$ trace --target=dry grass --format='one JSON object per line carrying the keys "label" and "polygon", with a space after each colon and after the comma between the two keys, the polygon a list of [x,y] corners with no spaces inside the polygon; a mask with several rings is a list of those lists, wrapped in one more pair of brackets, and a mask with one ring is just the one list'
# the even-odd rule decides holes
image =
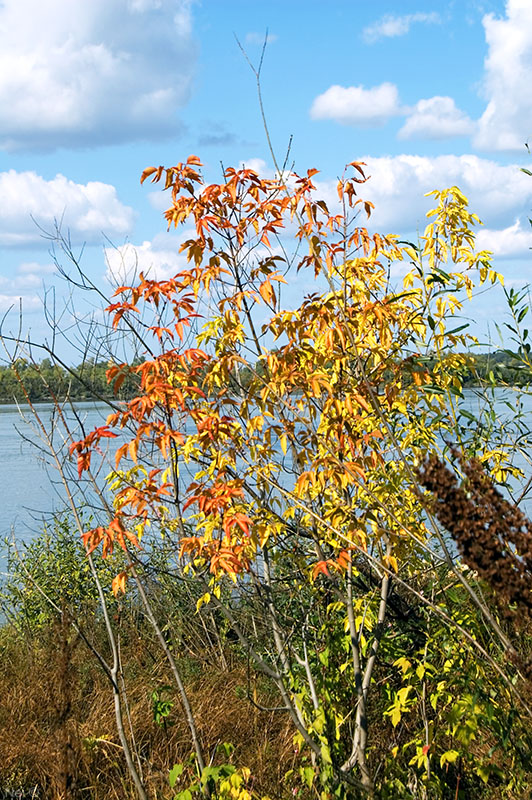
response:
{"label": "dry grass", "polygon": [[[39,787],[38,796],[43,799],[90,798],[94,800],[108,800],[134,796],[125,767],[117,733],[109,682],[84,645],[69,631],[54,629],[31,646],[5,627],[0,633],[0,671],[0,789],[25,789],[29,798],[35,785]],[[278,798],[284,772],[292,766],[292,731],[285,715],[259,710],[241,698],[246,691],[246,671],[244,667],[224,671],[187,662],[189,694],[206,751],[214,752],[218,743],[234,743],[236,762],[251,767],[255,787]],[[172,796],[167,779],[169,769],[176,763],[186,760],[191,750],[190,737],[176,698],[166,729],[154,722],[151,700],[152,691],[172,681],[164,664],[145,649],[140,639],[131,638],[122,655],[130,709],[131,725],[145,781],[151,797],[163,798]]]}

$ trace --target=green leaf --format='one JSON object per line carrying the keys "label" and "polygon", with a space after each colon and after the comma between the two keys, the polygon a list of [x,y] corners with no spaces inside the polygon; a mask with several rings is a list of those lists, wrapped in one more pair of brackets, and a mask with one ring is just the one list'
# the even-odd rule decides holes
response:
{"label": "green leaf", "polygon": [[193,800],[193,797],[191,792],[188,788],[178,793],[174,796],[174,800]]}
{"label": "green leaf", "polygon": [[177,780],[183,772],[184,766],[183,764],[177,764],[170,770],[169,777],[169,782],[171,789],[176,785]]}
{"label": "green leaf", "polygon": [[227,758],[230,758],[233,753],[235,748],[233,744],[229,742],[225,742],[219,746],[220,751],[222,749],[225,754]]}
{"label": "green leaf", "polygon": [[477,767],[475,771],[478,776],[480,777],[484,784],[488,783],[491,773],[491,767],[484,765],[480,765],[482,766]]}
{"label": "green leaf", "polygon": [[315,774],[313,767],[301,767],[300,770],[300,775],[308,787],[311,790],[314,780]]}
{"label": "green leaf", "polygon": [[447,332],[447,335],[454,335],[468,328],[469,328],[469,323],[467,323],[462,325]]}

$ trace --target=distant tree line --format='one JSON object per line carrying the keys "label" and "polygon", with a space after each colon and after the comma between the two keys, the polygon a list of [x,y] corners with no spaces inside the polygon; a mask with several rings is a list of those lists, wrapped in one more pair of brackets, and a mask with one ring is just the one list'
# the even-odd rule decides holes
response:
{"label": "distant tree line", "polygon": [[75,367],[63,367],[47,358],[38,363],[20,358],[12,364],[0,367],[0,403],[10,403],[23,401],[27,397],[33,402],[41,402],[63,400],[67,397],[79,401],[87,399],[108,398],[127,399],[133,396],[138,389],[138,378],[128,371],[118,392],[114,394],[113,387],[107,383],[106,372],[111,364],[103,361],[99,362],[89,359]]}
{"label": "distant tree line", "polygon": [[[532,382],[532,371],[527,362],[526,353],[507,350],[499,350],[485,353],[467,353],[467,364],[461,363],[459,368],[461,387],[471,387],[485,385],[520,387],[527,386]],[[435,356],[428,355],[421,358],[414,356],[410,356],[404,360],[403,382],[405,386],[415,381],[415,373],[426,372],[433,378],[439,359]]]}
{"label": "distant tree line", "polygon": [[521,386],[529,384],[532,378],[531,371],[520,354],[509,350],[500,350],[492,352],[472,354],[473,365],[467,369],[462,378],[464,386],[478,385],[480,383],[492,383],[500,385]]}
{"label": "distant tree line", "polygon": [[[109,362],[89,359],[75,367],[63,367],[47,358],[37,364],[20,358],[13,364],[0,367],[0,403],[10,403],[25,400],[25,391],[32,402],[44,402],[67,397],[79,401],[100,397],[126,400],[134,396],[138,389],[138,377],[128,369],[116,395],[107,381],[106,373],[110,366]],[[462,374],[462,384],[467,387],[485,383],[493,383],[499,385],[524,386],[531,382],[532,374],[517,353],[507,350],[470,355],[473,363]],[[247,367],[242,368],[235,374],[231,388],[237,395],[246,390],[255,375],[263,376],[264,366],[260,361],[253,370]],[[424,362],[429,371],[433,365],[429,359]],[[24,391],[21,382],[22,376],[24,384]]]}

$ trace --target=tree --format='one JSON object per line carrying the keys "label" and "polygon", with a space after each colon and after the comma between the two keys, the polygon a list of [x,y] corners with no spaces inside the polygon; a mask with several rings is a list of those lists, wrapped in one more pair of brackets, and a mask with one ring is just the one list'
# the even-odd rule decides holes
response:
{"label": "tree", "polygon": [[[193,223],[196,234],[180,246],[190,265],[172,278],[159,281],[141,273],[135,285],[119,287],[108,309],[117,337],[129,336],[143,353],[141,363],[112,363],[106,376],[117,392],[125,379],[140,381],[136,397],[116,405],[104,424],[69,445],[80,479],[100,474],[101,445],[119,438],[109,482],[113,503],[82,536],[89,555],[101,546],[104,557],[119,545],[128,562],[112,584],[117,595],[132,578],[172,669],[189,724],[200,773],[206,769],[205,746],[195,725],[176,657],[150,604],[149,561],[143,550],[148,528],[173,546],[176,565],[159,576],[159,585],[180,579],[195,587],[197,613],[222,621],[242,654],[277,688],[279,712],[290,715],[301,760],[293,790],[322,797],[453,797],[497,778],[499,752],[508,749],[517,774],[529,736],[514,711],[530,716],[519,675],[518,649],[473,573],[464,570],[432,510],[430,495],[420,483],[419,469],[431,456],[452,463],[452,452],[482,460],[492,477],[502,482],[511,466],[503,446],[495,449],[460,425],[461,376],[471,364],[464,352],[474,341],[458,315],[476,285],[500,281],[487,252],[475,251],[473,227],[479,221],[456,186],[434,194],[436,207],[418,246],[359,226],[359,214],[371,215],[372,205],[358,196],[366,177],[363,163],[352,162],[338,183],[338,209],[316,198],[315,169],[302,176],[286,172],[265,180],[252,170],[227,168],[220,184],[204,185],[199,159],[194,156],[174,167],[145,169],[141,181],[162,182],[171,199],[165,217],[169,227]],[[482,731],[496,742],[491,753],[473,744]],[[297,283],[312,282],[312,291],[294,300]],[[286,291],[292,308],[281,302]]]}

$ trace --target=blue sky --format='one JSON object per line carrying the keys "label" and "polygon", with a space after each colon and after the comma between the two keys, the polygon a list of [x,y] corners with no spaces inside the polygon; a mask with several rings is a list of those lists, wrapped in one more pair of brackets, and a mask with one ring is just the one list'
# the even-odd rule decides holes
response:
{"label": "blue sky", "polygon": [[[235,40],[235,34],[253,62],[259,58],[266,28],[270,32],[262,74],[264,102],[276,152],[282,160],[291,135],[294,169],[319,168],[318,184],[325,198],[334,196],[335,179],[349,160],[365,160],[372,177],[362,193],[376,205],[373,223],[381,231],[411,236],[423,229],[430,202],[423,193],[457,183],[484,222],[479,244],[495,252],[495,263],[513,285],[522,285],[531,279],[532,179],[519,171],[521,166],[532,168],[524,143],[532,138],[532,7],[530,0],[457,0],[448,2],[313,0],[195,0],[3,0],[0,4],[0,234],[0,313],[14,305],[17,310],[4,325],[4,330],[16,327],[21,296],[25,321],[38,341],[48,335],[40,311],[45,288],[55,287],[59,307],[66,289],[55,275],[47,241],[36,224],[49,231],[58,218],[77,249],[85,244],[82,266],[106,292],[111,278],[136,262],[156,275],[170,275],[183,261],[177,254],[177,236],[166,234],[161,212],[166,199],[150,185],[139,186],[139,176],[146,165],[172,165],[193,153],[203,158],[209,180],[218,179],[220,167],[244,162],[268,173],[272,170],[251,73]],[[478,302],[474,313],[480,329],[505,313],[500,293]]]}

